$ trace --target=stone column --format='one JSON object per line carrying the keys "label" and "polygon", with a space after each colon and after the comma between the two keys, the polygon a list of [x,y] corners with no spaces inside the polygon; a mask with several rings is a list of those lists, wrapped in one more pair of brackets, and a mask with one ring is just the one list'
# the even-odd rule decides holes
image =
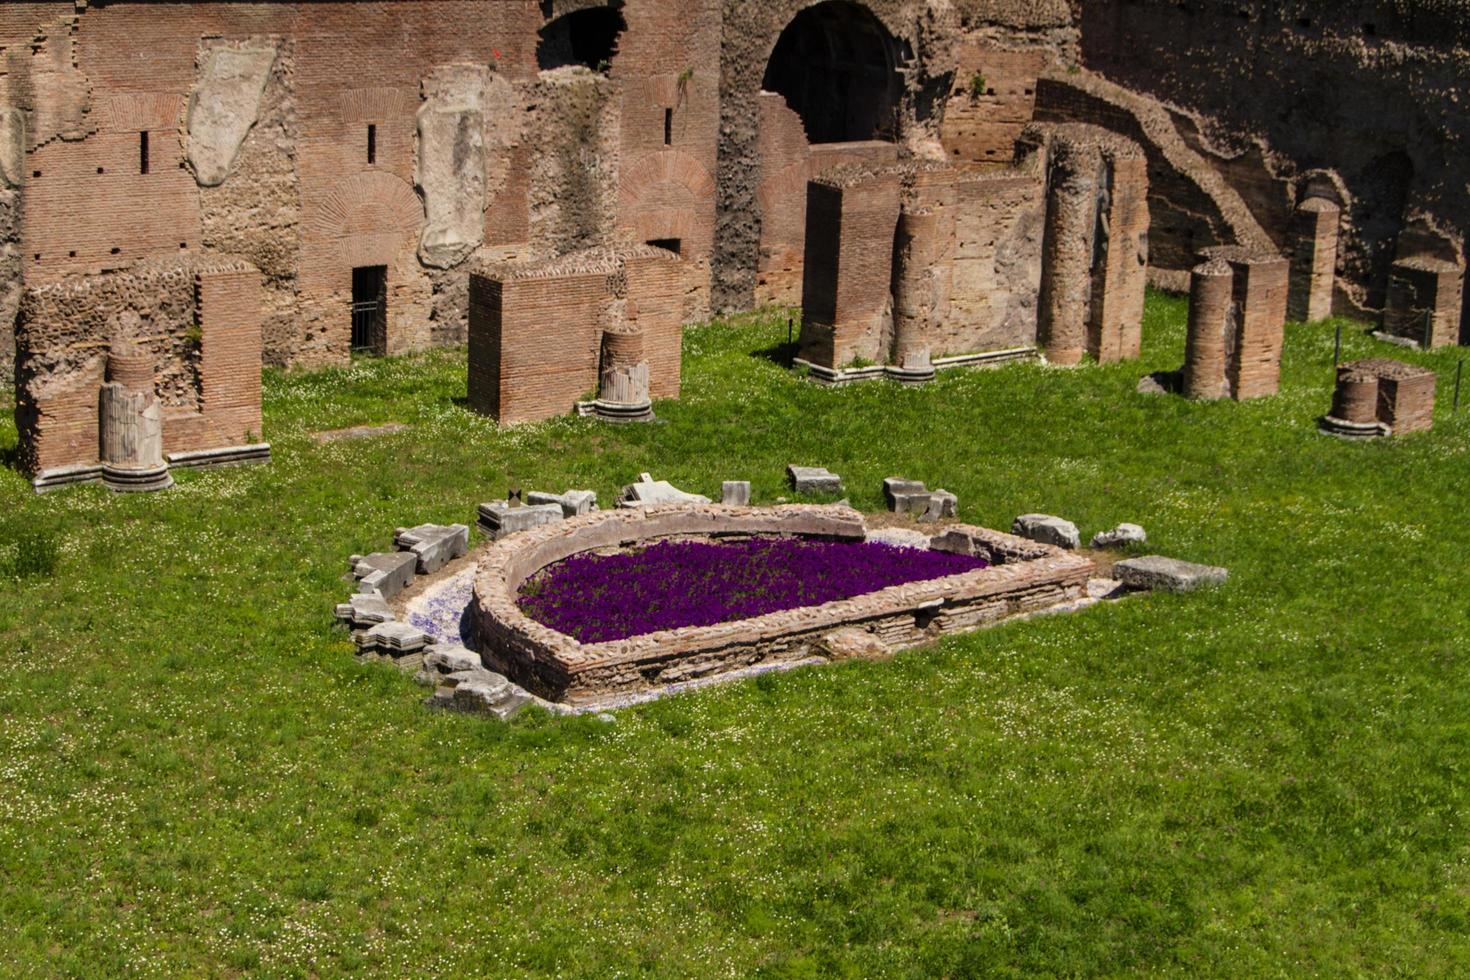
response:
{"label": "stone column", "polygon": [[1147,279],[1149,221],[1147,163],[1143,151],[1132,142],[1116,138],[1102,145],[1104,167],[1095,234],[1092,291],[1088,316],[1088,351],[1100,364],[1139,358],[1141,350],[1141,328]]}
{"label": "stone column", "polygon": [[1060,365],[1077,365],[1082,359],[1087,347],[1087,325],[1092,282],[1091,277],[1098,198],[1100,155],[1095,145],[1059,131],[1052,139],[1048,169],[1048,193],[1039,302],[1039,337],[1049,362]]}
{"label": "stone column", "polygon": [[1315,322],[1332,316],[1340,226],[1340,209],[1336,203],[1321,197],[1311,197],[1302,202],[1295,211],[1291,227],[1293,250],[1288,308],[1288,318],[1303,322]]}
{"label": "stone column", "polygon": [[635,323],[622,323],[608,329],[602,333],[599,396],[594,403],[594,412],[598,417],[617,422],[650,421],[653,417],[651,402],[649,365],[644,353],[643,332]]}
{"label": "stone column", "polygon": [[1227,369],[1234,330],[1233,273],[1228,263],[1213,258],[1192,269],[1184,381],[1184,393],[1190,398],[1214,400],[1227,397],[1230,393]]}
{"label": "stone column", "polygon": [[1394,262],[1391,268],[1383,324],[1384,331],[1391,335],[1420,342],[1426,349],[1459,343],[1464,271],[1458,264],[1429,257],[1412,257]]}
{"label": "stone column", "polygon": [[165,489],[174,483],[163,456],[162,411],[154,390],[154,365],[150,356],[125,347],[108,354],[107,381],[101,388],[99,398],[99,449],[103,484],[116,491],[133,492]]}
{"label": "stone column", "polygon": [[932,209],[903,211],[899,218],[893,282],[894,301],[893,340],[890,374],[907,383],[921,383],[933,379],[935,373],[932,363],[932,333],[937,324],[941,294],[948,295],[947,284],[938,280],[952,276],[952,264],[940,261],[941,217]]}

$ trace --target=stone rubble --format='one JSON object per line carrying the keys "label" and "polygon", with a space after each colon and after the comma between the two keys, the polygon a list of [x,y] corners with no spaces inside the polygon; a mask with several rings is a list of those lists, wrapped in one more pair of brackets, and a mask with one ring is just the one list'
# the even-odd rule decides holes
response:
{"label": "stone rubble", "polygon": [[462,524],[447,525],[424,524],[411,528],[398,528],[395,532],[395,544],[400,550],[413,553],[417,557],[417,574],[431,574],[438,571],[451,561],[468,554],[469,527]]}
{"label": "stone rubble", "polygon": [[1096,550],[1118,548],[1125,547],[1130,544],[1142,544],[1147,542],[1147,536],[1145,530],[1139,525],[1128,523],[1121,523],[1112,529],[1098,533],[1091,540],[1090,547]]}
{"label": "stone rubble", "polygon": [[565,519],[564,507],[559,503],[538,504],[513,507],[506,501],[493,501],[480,504],[478,510],[478,523],[481,530],[492,540],[498,541],[512,534],[542,525],[559,522]]}
{"label": "stone rubble", "polygon": [[1013,523],[1012,534],[1042,543],[1073,550],[1080,546],[1080,534],[1075,524],[1062,518],[1044,514],[1025,514],[1017,517]]}
{"label": "stone rubble", "polygon": [[380,624],[354,636],[360,658],[375,656],[389,660],[402,668],[408,669],[421,665],[423,651],[429,646],[430,638],[422,631],[405,623],[393,621]]}
{"label": "stone rubble", "polygon": [[347,603],[336,605],[336,616],[339,621],[355,629],[367,629],[380,624],[394,621],[396,617],[380,593],[353,594]]}
{"label": "stone rubble", "polygon": [[655,481],[649,473],[641,473],[638,481],[623,487],[619,495],[618,507],[624,509],[675,504],[708,504],[712,502],[708,497],[679,490],[667,481],[661,480]]}
{"label": "stone rubble", "polygon": [[534,491],[527,494],[527,503],[532,506],[554,504],[561,506],[564,517],[568,519],[585,515],[598,510],[597,497],[595,492],[588,490],[569,490],[561,494]]}
{"label": "stone rubble", "polygon": [[796,493],[838,494],[843,492],[843,485],[840,477],[824,468],[792,465],[787,466],[788,480]]}
{"label": "stone rubble", "polygon": [[418,557],[410,552],[386,552],[367,555],[352,555],[348,561],[351,575],[358,581],[360,593],[378,592],[384,599],[391,599],[406,588],[413,579],[417,567]]}
{"label": "stone rubble", "polygon": [[1151,555],[1118,562],[1113,567],[1114,575],[1128,588],[1138,590],[1154,590],[1181,593],[1222,585],[1228,580],[1228,569],[1197,564],[1157,555]]}

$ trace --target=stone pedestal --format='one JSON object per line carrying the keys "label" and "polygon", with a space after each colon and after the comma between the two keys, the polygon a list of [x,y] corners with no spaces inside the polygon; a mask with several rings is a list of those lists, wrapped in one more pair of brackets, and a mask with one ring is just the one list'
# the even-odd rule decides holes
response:
{"label": "stone pedestal", "polygon": [[109,356],[107,371],[108,380],[101,388],[99,398],[99,456],[103,484],[116,491],[133,492],[160,490],[172,486],[173,480],[163,454],[162,409],[154,392],[154,372],[151,358],[135,353],[114,353]]}
{"label": "stone pedestal", "polygon": [[1321,430],[1337,436],[1358,439],[1404,434],[1431,429],[1432,425],[1437,380],[1434,371],[1388,359],[1372,358],[1340,365],[1331,413],[1319,420]]}
{"label": "stone pedestal", "polygon": [[649,367],[643,351],[643,334],[639,329],[626,327],[618,331],[608,330],[602,335],[599,396],[593,406],[594,414],[609,421],[620,422],[650,421],[653,417],[649,386],[650,382]]}

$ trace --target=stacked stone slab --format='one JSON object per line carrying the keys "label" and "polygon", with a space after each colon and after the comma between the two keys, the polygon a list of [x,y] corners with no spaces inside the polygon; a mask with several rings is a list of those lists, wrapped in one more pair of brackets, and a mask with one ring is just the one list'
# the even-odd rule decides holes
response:
{"label": "stacked stone slab", "polygon": [[1208,398],[1230,397],[1239,400],[1273,395],[1278,391],[1289,281],[1289,263],[1277,254],[1235,246],[1208,248],[1201,255],[1202,262],[1192,272],[1190,317],[1185,374],[1185,392],[1193,397]]}
{"label": "stacked stone slab", "polygon": [[1332,316],[1342,209],[1334,202],[1324,197],[1309,197],[1298,206],[1293,215],[1291,229],[1293,250],[1287,315],[1295,321],[1316,322]]}
{"label": "stacked stone slab", "polygon": [[1318,422],[1324,432],[1349,438],[1374,438],[1432,429],[1437,377],[1433,371],[1390,359],[1373,358],[1356,361],[1339,366],[1332,411]]}
{"label": "stacked stone slab", "polygon": [[1383,323],[1384,333],[1416,342],[1427,348],[1458,344],[1460,339],[1464,270],[1459,264],[1430,257],[1411,257],[1396,261],[1391,267]]}
{"label": "stacked stone slab", "polygon": [[1074,123],[1029,130],[1025,138],[1045,143],[1048,193],[1040,289],[1038,335],[1050,364],[1075,365],[1088,353],[1102,363],[1138,357],[1141,340],[1141,323],[1147,271],[1148,187],[1146,159],[1136,143],[1101,128]]}

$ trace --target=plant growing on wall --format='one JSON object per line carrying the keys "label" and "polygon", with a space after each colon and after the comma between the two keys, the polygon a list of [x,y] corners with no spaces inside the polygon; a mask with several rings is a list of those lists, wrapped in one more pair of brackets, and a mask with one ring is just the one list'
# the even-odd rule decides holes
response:
{"label": "plant growing on wall", "polygon": [[972,103],[977,101],[987,92],[987,81],[983,73],[977,71],[973,73],[970,83],[969,94]]}

